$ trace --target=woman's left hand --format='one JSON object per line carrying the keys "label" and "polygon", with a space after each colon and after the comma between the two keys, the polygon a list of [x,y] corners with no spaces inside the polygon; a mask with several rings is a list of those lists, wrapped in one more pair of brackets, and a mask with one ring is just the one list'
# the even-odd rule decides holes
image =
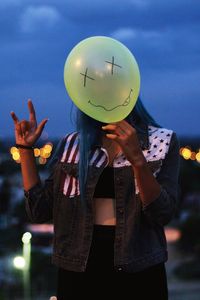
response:
{"label": "woman's left hand", "polygon": [[106,134],[106,137],[115,141],[119,144],[123,152],[126,157],[131,163],[135,167],[144,165],[146,161],[145,159],[141,148],[139,142],[137,135],[136,129],[132,127],[129,123],[124,120],[118,122],[109,124],[102,127],[102,128],[105,132],[106,131],[110,132]]}

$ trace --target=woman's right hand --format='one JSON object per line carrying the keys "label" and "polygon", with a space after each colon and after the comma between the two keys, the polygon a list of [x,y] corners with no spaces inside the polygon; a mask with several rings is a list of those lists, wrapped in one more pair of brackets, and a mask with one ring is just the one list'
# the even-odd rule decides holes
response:
{"label": "woman's right hand", "polygon": [[14,122],[15,130],[15,134],[16,144],[20,144],[26,146],[33,146],[39,138],[42,132],[44,127],[48,120],[49,119],[43,119],[38,126],[37,123],[35,111],[32,101],[29,98],[28,102],[29,114],[29,121],[25,120],[19,121],[19,120],[16,115],[12,110],[11,115],[11,116]]}

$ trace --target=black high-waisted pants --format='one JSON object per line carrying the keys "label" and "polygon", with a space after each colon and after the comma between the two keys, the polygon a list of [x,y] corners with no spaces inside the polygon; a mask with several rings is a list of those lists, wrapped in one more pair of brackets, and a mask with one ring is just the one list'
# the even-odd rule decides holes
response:
{"label": "black high-waisted pants", "polygon": [[77,299],[81,297],[87,297],[93,299],[113,299],[120,296],[123,299],[144,300],[148,299],[157,300],[167,300],[168,296],[167,281],[165,267],[164,263],[156,265],[142,271],[134,273],[127,273],[120,271],[114,270],[114,256],[113,251],[115,231],[115,226],[94,225],[93,239],[90,253],[86,270],[85,272],[78,272],[68,271],[61,268],[58,269],[57,294],[57,299],[60,300]]}

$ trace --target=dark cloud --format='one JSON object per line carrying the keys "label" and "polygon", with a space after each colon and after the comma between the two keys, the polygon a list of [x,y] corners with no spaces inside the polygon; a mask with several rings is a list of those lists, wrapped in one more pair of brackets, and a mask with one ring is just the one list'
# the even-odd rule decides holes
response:
{"label": "dark cloud", "polygon": [[153,0],[141,1],[145,5],[139,5],[140,1],[119,1],[114,1],[109,1],[68,1],[68,6],[63,11],[68,18],[75,22],[82,23],[83,25],[88,24],[96,24],[97,21],[102,27],[107,26],[114,27],[120,24],[124,26],[132,26],[144,29],[153,29],[157,28],[158,30],[165,28],[176,26],[186,26],[189,24],[199,23],[200,13],[200,3],[195,0],[176,0],[167,1]]}
{"label": "dark cloud", "polygon": [[[64,120],[57,130],[55,118],[64,119],[66,106],[66,119],[69,119],[69,101],[63,83],[63,68],[65,60],[69,52],[80,40],[93,35],[104,35],[118,38],[133,52],[137,59],[140,67],[142,79],[142,93],[149,109],[155,112],[157,118],[165,120],[166,126],[172,124],[173,128],[182,134],[194,125],[194,132],[198,133],[195,123],[198,119],[196,107],[193,113],[194,117],[187,128],[180,125],[181,119],[177,120],[176,113],[179,108],[181,114],[185,119],[188,114],[192,113],[199,95],[198,85],[200,64],[200,41],[199,37],[200,27],[200,2],[193,0],[172,0],[168,1],[152,0],[125,0],[121,1],[113,0],[84,0],[80,1],[70,0],[1,0],[0,7],[0,63],[2,72],[0,72],[0,91],[1,111],[3,115],[4,124],[10,124],[9,111],[13,109],[19,110],[18,101],[24,99],[20,108],[20,112],[23,116],[26,111],[26,98],[31,97],[35,98],[39,119],[43,117],[44,111],[50,116],[49,130],[53,135],[65,133]],[[13,133],[10,125],[5,128],[0,126],[0,135]],[[188,99],[194,104],[188,109]],[[167,107],[171,107],[169,114],[165,113]],[[69,122],[65,121],[69,128]],[[176,111],[172,110],[175,105]]]}

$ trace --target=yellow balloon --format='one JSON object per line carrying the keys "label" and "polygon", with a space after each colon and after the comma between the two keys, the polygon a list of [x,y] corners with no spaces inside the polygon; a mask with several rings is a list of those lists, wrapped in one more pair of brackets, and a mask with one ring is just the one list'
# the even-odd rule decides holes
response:
{"label": "yellow balloon", "polygon": [[66,60],[64,68],[64,80],[65,86],[70,98],[78,108],[86,114],[95,119],[105,123],[116,122],[125,118],[132,110],[136,103],[139,94],[140,86],[140,72],[135,58],[128,48],[120,42],[112,38],[103,36],[95,36],[83,40],[72,49]]}

